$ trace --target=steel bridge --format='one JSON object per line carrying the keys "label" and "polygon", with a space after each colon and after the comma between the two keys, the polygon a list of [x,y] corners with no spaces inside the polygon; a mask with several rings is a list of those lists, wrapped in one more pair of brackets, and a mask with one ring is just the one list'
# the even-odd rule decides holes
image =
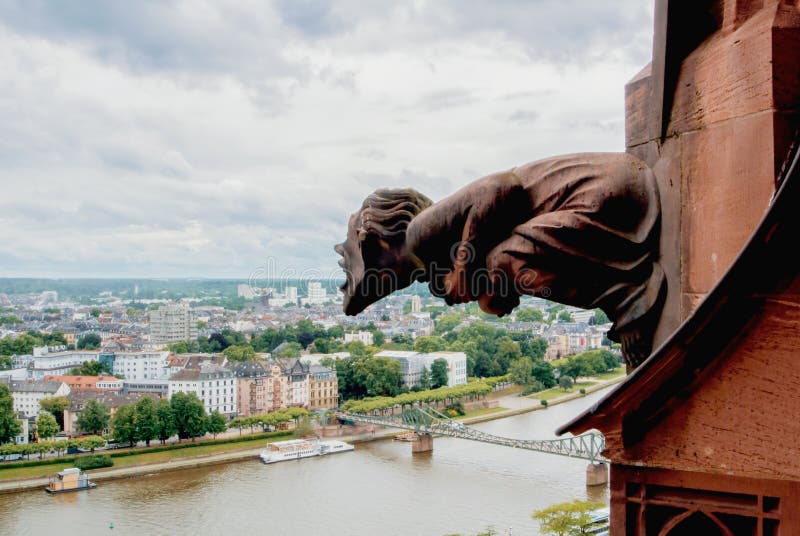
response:
{"label": "steel bridge", "polygon": [[607,462],[601,454],[605,447],[605,438],[600,432],[591,432],[559,439],[535,440],[513,439],[490,434],[471,428],[456,420],[451,419],[430,406],[409,409],[400,413],[383,416],[344,412],[337,414],[341,420],[380,425],[394,428],[411,430],[417,433],[452,437],[559,455],[589,460],[593,463]]}

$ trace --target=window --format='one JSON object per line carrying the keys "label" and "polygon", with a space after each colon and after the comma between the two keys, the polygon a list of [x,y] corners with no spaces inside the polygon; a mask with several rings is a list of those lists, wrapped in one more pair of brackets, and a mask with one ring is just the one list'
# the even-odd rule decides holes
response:
{"label": "window", "polygon": [[626,487],[627,496],[626,513],[629,534],[652,534],[660,536],[676,536],[685,534],[730,535],[734,536],[760,534],[767,536],[776,536],[780,518],[780,498],[753,494],[723,492],[634,482],[628,481]]}

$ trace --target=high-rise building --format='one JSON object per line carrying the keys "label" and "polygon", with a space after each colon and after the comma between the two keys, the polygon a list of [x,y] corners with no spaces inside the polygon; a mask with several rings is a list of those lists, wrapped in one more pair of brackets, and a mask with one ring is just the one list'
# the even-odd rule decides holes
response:
{"label": "high-rise building", "polygon": [[307,304],[316,305],[324,303],[330,299],[327,295],[327,292],[320,282],[309,282],[307,288],[307,297],[301,300],[304,305]]}
{"label": "high-rise building", "polygon": [[296,302],[298,297],[298,291],[297,287],[291,286],[285,288],[285,298],[292,301]]}
{"label": "high-rise building", "polygon": [[256,295],[256,293],[252,286],[248,284],[239,284],[237,287],[237,297],[243,297],[246,299],[253,299]]}
{"label": "high-rise building", "polygon": [[160,343],[169,343],[187,340],[192,340],[197,337],[198,333],[196,316],[187,303],[179,303],[175,304],[162,305],[159,309],[150,313],[150,332],[151,342]]}

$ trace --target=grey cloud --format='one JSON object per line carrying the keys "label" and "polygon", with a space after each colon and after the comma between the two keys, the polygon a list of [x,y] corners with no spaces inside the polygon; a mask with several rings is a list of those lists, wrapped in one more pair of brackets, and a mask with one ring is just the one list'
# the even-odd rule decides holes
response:
{"label": "grey cloud", "polygon": [[276,6],[281,19],[289,26],[310,37],[324,36],[340,32],[350,27],[346,20],[335,13],[333,7],[333,3],[326,0],[278,0]]}
{"label": "grey cloud", "polygon": [[[272,101],[278,93],[264,81],[276,77],[306,77],[305,69],[282,58],[280,51],[288,35],[287,30],[266,4],[258,2],[248,6],[248,2],[197,2],[186,4],[146,0],[134,2],[121,1],[85,0],[78,2],[49,2],[45,0],[12,0],[0,3],[0,21],[9,28],[51,40],[78,44],[106,63],[122,66],[135,72],[181,72],[198,75],[206,73],[236,73],[241,80],[252,83],[259,95],[269,94]],[[188,79],[186,84],[194,84],[196,80]]]}
{"label": "grey cloud", "polygon": [[540,116],[539,112],[535,110],[518,110],[509,116],[509,120],[516,123],[524,123],[522,124],[532,123],[536,122]]}
{"label": "grey cloud", "polygon": [[414,107],[425,111],[434,112],[450,108],[466,106],[479,100],[472,92],[459,89],[450,89],[423,94]]}
{"label": "grey cloud", "polygon": [[386,160],[387,154],[383,151],[373,147],[367,147],[358,150],[354,153],[356,156],[373,160]]}
{"label": "grey cloud", "polygon": [[[581,128],[586,146],[621,132],[621,125],[599,113],[572,127],[549,107],[559,92],[529,91],[513,75],[485,81],[479,69],[442,81],[415,71],[414,63],[448,66],[466,59],[491,62],[508,50],[517,55],[522,48],[535,58],[566,62],[624,48],[624,57],[632,54],[629,44],[631,28],[647,18],[634,3],[599,6],[589,2],[469,3],[285,2],[102,2],[95,0],[68,3],[0,0],[0,62],[9,67],[0,74],[0,216],[14,232],[0,237],[0,275],[243,276],[270,255],[289,268],[337,267],[332,245],[343,239],[348,215],[377,187],[413,187],[438,200],[480,175],[531,159],[530,151],[563,151],[564,128]],[[371,79],[363,75],[381,52],[390,52],[429,88],[394,83],[392,66]],[[556,130],[519,135],[540,112]]]}

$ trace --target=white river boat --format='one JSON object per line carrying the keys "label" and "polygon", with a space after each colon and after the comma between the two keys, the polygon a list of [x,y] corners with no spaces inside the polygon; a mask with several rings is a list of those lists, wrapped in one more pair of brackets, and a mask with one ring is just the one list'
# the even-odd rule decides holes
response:
{"label": "white river boat", "polygon": [[334,440],[329,440],[321,441],[317,439],[299,439],[295,440],[291,440],[269,443],[266,448],[261,452],[260,457],[264,463],[272,463],[303,458],[337,453],[341,452],[352,451],[354,446],[345,442]]}

